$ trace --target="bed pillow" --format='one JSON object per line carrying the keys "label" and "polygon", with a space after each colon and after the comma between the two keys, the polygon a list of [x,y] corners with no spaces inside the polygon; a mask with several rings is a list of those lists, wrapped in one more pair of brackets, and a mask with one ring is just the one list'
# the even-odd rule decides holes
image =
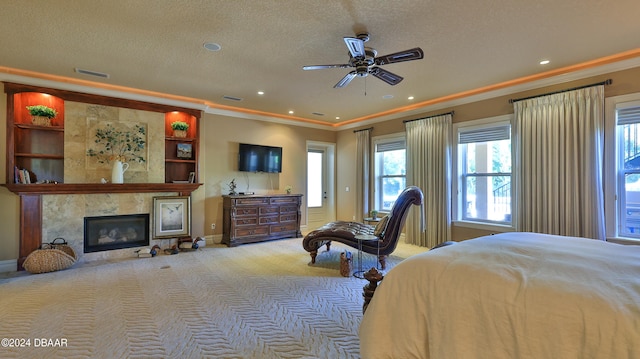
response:
{"label": "bed pillow", "polygon": [[374,230],[373,235],[379,237],[383,234],[385,230],[389,220],[389,215],[384,215],[377,224]]}

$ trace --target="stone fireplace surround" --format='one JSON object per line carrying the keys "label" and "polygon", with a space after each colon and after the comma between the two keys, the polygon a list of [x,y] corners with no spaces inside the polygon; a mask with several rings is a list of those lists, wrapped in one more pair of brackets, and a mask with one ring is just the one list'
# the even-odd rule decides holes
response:
{"label": "stone fireplace surround", "polygon": [[153,197],[175,195],[177,193],[166,193],[118,193],[63,195],[42,195],[43,208],[42,219],[42,242],[47,243],[58,237],[64,238],[78,255],[78,262],[88,262],[100,260],[111,260],[135,257],[139,247],[84,253],[84,217],[90,217],[148,213],[150,217],[150,226],[149,230],[150,238],[149,246],[157,244],[162,248],[167,248],[175,242],[169,239],[154,240],[151,235],[153,226]]}
{"label": "stone fireplace surround", "polygon": [[[95,158],[86,156],[87,146],[93,142],[88,127],[91,121],[132,122],[143,124],[147,127],[146,165],[132,168],[125,173],[125,183],[117,186],[126,186],[132,183],[164,182],[164,119],[163,114],[147,111],[66,101],[65,106],[65,164],[64,173],[65,183],[99,183],[102,178],[110,179],[110,166],[98,164]],[[42,242],[47,243],[58,237],[62,237],[71,245],[78,255],[78,262],[85,262],[99,260],[109,260],[135,257],[135,253],[140,247],[120,249],[88,253],[84,253],[84,217],[142,214],[146,213],[150,215],[150,237],[153,226],[153,197],[179,195],[174,192],[148,193],[96,193],[74,194],[42,194]],[[171,239],[155,240],[151,238],[149,245],[159,244],[163,249],[173,244]]]}

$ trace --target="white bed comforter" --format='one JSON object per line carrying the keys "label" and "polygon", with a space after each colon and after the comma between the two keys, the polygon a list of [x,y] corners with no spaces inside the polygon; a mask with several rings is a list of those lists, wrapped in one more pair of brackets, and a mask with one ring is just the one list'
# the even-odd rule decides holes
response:
{"label": "white bed comforter", "polygon": [[414,256],[400,263],[385,276],[363,318],[359,332],[362,358],[429,358],[433,359],[504,358],[560,359],[565,358],[598,358],[609,359],[640,358],[640,246],[620,245],[589,239],[526,233],[505,233],[469,240]]}

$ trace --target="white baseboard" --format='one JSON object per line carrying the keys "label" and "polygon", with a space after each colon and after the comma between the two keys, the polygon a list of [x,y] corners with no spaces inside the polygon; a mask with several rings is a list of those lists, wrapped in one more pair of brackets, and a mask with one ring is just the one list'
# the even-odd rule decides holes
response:
{"label": "white baseboard", "polygon": [[219,235],[208,235],[204,237],[207,244],[207,245],[220,244],[221,244],[223,235],[221,234],[217,234]]}
{"label": "white baseboard", "polygon": [[0,261],[0,273],[9,272],[16,272],[17,270],[17,260],[13,259],[15,260],[8,260]]}

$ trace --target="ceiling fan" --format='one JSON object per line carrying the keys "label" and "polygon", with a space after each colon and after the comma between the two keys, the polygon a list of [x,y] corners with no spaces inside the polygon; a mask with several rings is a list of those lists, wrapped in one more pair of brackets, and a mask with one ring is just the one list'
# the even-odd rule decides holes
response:
{"label": "ceiling fan", "polygon": [[349,51],[350,58],[348,64],[318,65],[304,66],[302,70],[311,70],[337,68],[348,68],[352,67],[356,69],[351,71],[336,84],[333,88],[341,88],[346,86],[357,76],[364,77],[370,74],[391,85],[395,85],[402,81],[403,77],[373,65],[382,65],[407,61],[422,59],[424,55],[422,49],[418,47],[407,50],[394,53],[383,56],[377,57],[377,50],[363,46],[369,39],[369,33],[362,33],[352,37],[343,37]]}

